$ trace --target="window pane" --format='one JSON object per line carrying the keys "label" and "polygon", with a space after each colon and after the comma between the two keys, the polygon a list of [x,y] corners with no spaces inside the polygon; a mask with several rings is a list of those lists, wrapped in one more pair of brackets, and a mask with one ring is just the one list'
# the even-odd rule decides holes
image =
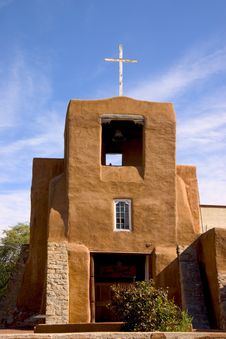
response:
{"label": "window pane", "polygon": [[130,225],[130,204],[127,202],[129,201],[117,201],[115,205],[115,216],[116,220],[115,221],[116,225],[116,229],[129,230],[131,226]]}

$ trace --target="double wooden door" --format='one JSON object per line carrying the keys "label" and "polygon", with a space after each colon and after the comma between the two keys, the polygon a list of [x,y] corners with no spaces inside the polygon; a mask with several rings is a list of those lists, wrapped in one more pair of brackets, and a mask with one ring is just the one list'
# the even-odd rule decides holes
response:
{"label": "double wooden door", "polygon": [[94,295],[95,302],[95,322],[115,321],[119,321],[118,317],[112,313],[107,305],[111,302],[112,291],[111,293],[111,286],[115,284],[119,284],[124,287],[138,280],[144,280],[145,276],[145,255],[113,254],[96,254],[94,257],[94,272],[95,296]]}

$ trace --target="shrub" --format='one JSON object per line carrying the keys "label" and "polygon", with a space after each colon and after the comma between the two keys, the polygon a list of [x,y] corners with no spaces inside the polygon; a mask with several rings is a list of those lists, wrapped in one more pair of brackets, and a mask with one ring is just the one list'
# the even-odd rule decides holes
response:
{"label": "shrub", "polygon": [[3,236],[0,240],[0,298],[4,295],[7,285],[11,275],[14,271],[20,254],[22,244],[29,244],[29,232],[30,228],[28,224],[24,223],[18,223],[17,225],[8,229],[3,231]]}
{"label": "shrub", "polygon": [[181,311],[179,307],[175,305],[174,301],[168,299],[168,291],[162,288],[157,289],[152,281],[148,282],[143,281],[141,282],[137,282],[126,287],[115,285],[111,287],[112,291],[112,300],[109,307],[117,316],[119,320],[125,322],[124,330],[131,331],[190,331],[192,327],[191,322],[191,318],[186,311]]}

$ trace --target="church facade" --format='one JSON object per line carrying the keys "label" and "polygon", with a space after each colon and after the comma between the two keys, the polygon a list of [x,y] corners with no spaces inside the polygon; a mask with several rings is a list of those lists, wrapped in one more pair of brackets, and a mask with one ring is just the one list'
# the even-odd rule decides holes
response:
{"label": "church facade", "polygon": [[140,101],[125,97],[115,97],[102,100],[71,100],[68,106],[65,128],[65,146],[64,159],[34,159],[31,195],[31,239],[30,252],[17,302],[18,308],[45,315],[46,323],[84,323],[113,320],[106,306],[110,299],[110,286],[115,283],[128,284],[138,280],[154,279],[159,286],[168,287],[170,296],[182,307],[187,308],[194,318],[194,327],[211,328],[225,328],[226,320],[225,288],[226,284],[226,230],[213,229],[205,234],[201,234],[201,228],[198,186],[195,166],[176,165],[176,119],[173,104]]}

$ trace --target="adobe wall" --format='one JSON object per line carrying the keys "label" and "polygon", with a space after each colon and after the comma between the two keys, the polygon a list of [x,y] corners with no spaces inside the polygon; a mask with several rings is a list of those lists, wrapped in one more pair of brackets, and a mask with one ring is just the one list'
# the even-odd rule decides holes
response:
{"label": "adobe wall", "polygon": [[18,297],[17,304],[20,309],[36,312],[45,312],[44,298],[46,273],[47,249],[47,237],[48,215],[49,183],[52,178],[63,172],[64,168],[64,159],[46,159],[34,158],[33,163],[32,183],[31,192],[31,208],[30,231],[30,252],[28,261],[26,265],[23,281]]}
{"label": "adobe wall", "polygon": [[88,250],[84,245],[80,244],[74,244],[70,243],[72,244],[68,244],[69,271],[69,296],[70,294],[69,303],[69,323],[85,323],[90,322],[91,317],[90,302],[90,254]]}
{"label": "adobe wall", "polygon": [[202,278],[207,289],[206,293],[208,294],[209,305],[208,309],[213,310],[211,317],[211,326],[214,327],[219,326],[219,314],[218,293],[217,272],[216,263],[216,259],[215,236],[215,230],[213,229],[203,234],[199,239],[198,246],[198,255],[199,263],[202,274]]}
{"label": "adobe wall", "polygon": [[[76,242],[84,244],[91,251],[150,253],[156,245],[175,244],[176,240],[175,229],[176,220],[175,193],[175,115],[172,104],[164,104],[139,101],[124,97],[117,97],[111,99],[91,101],[71,101],[67,112],[65,150],[66,178],[69,200],[69,221],[68,238],[69,242]],[[143,116],[145,121],[144,134],[144,145],[145,163],[142,171],[135,167],[115,167],[101,166],[101,115],[114,114],[138,114]],[[132,218],[133,232],[113,232],[113,202],[114,198],[132,198]]]}
{"label": "adobe wall", "polygon": [[191,243],[201,232],[200,210],[199,205],[199,197],[198,184],[195,166],[181,165],[177,165],[177,229],[177,243],[180,245],[187,245]]}
{"label": "adobe wall", "polygon": [[179,263],[176,251],[176,247],[171,248],[168,247],[164,248],[156,248],[153,254],[153,266],[157,266],[157,270],[155,272],[154,279],[158,287],[168,288],[168,294],[169,298],[174,300],[177,305],[181,307],[182,306],[181,293],[180,278]]}
{"label": "adobe wall", "polygon": [[[189,313],[193,316],[193,324],[194,328],[209,328],[226,330],[226,229],[214,228],[205,233],[200,235],[197,239],[187,246],[178,246],[178,258],[172,261],[161,271],[155,276],[155,280],[158,286],[169,287],[169,297],[174,296],[176,303],[187,309]],[[163,256],[164,251],[159,250],[159,260],[158,257],[158,251],[154,261],[158,262]],[[164,252],[167,253],[166,247]]]}
{"label": "adobe wall", "polygon": [[68,225],[68,197],[66,189],[65,173],[62,173],[51,180],[49,184],[49,199],[48,203],[49,207],[48,214],[48,231],[47,229],[48,242],[57,242],[61,243],[67,241]]}
{"label": "adobe wall", "polygon": [[203,277],[209,290],[205,291],[209,294],[208,302],[209,300],[209,310],[214,310],[211,314],[213,325],[218,328],[226,330],[226,229],[214,228],[205,233],[200,236],[199,241],[198,254],[199,258],[200,266],[202,270]]}
{"label": "adobe wall", "polygon": [[[65,313],[69,318],[69,322],[90,322],[90,253],[94,252],[145,253],[150,254],[155,250],[153,261],[153,274],[157,277],[176,257],[176,243],[187,244],[199,233],[198,196],[197,180],[194,167],[182,166],[177,167],[177,183],[176,185],[175,148],[175,115],[172,104],[139,101],[124,97],[117,97],[111,99],[91,101],[72,100],[68,108],[65,131],[65,159],[35,159],[33,167],[31,225],[31,251],[24,278],[24,282],[18,300],[18,304],[44,314],[45,304],[44,298],[46,270],[48,269],[47,278],[47,313],[51,322],[66,319]],[[144,116],[144,167],[127,166],[117,167],[101,165],[101,116],[106,114],[139,115]],[[57,247],[50,250],[48,267],[46,267],[47,255],[47,239],[50,244],[65,244],[65,252],[68,256],[67,279],[65,278],[63,291],[69,293],[69,300],[62,306],[63,314],[56,314],[58,299],[58,280],[60,267],[54,267],[54,250],[59,255]],[[114,232],[114,220],[113,201],[117,198],[126,198],[132,200],[132,232]],[[170,282],[172,274],[178,275],[178,268],[176,264],[169,267],[159,279],[162,286]],[[51,295],[51,285],[57,290]],[[177,191],[177,220],[176,217],[176,189]]]}
{"label": "adobe wall", "polygon": [[206,231],[210,229],[215,227],[220,228],[225,228],[226,230],[226,206],[210,205],[202,205],[200,206],[201,210],[202,221],[203,227],[203,231]]}
{"label": "adobe wall", "polygon": [[[184,246],[188,246],[200,235],[201,229],[199,210],[199,204],[198,183],[196,173],[196,166],[180,165],[176,165],[177,174],[176,178],[177,224],[177,234],[176,232],[177,245]],[[169,297],[174,299],[179,306],[182,306],[181,285],[180,286],[181,275],[178,258],[176,252],[176,247],[161,247],[157,246],[154,251],[152,257],[152,267],[154,275],[154,278],[158,286],[167,287],[169,291]]]}
{"label": "adobe wall", "polygon": [[[171,104],[163,104],[142,102],[126,98],[114,98],[105,100],[89,101],[71,101],[68,108],[65,132],[65,174],[52,179],[50,186],[49,211],[49,241],[56,242],[68,241],[69,297],[69,322],[90,322],[90,317],[90,252],[106,252],[151,253],[156,244],[176,244],[175,233],[176,224],[175,197],[175,115]],[[133,166],[117,167],[101,166],[101,114],[122,114],[144,115],[144,145],[145,163],[143,169]],[[114,232],[113,198],[130,198],[132,202],[132,232]],[[161,265],[167,265],[172,258],[164,254],[158,262],[158,271]]]}

